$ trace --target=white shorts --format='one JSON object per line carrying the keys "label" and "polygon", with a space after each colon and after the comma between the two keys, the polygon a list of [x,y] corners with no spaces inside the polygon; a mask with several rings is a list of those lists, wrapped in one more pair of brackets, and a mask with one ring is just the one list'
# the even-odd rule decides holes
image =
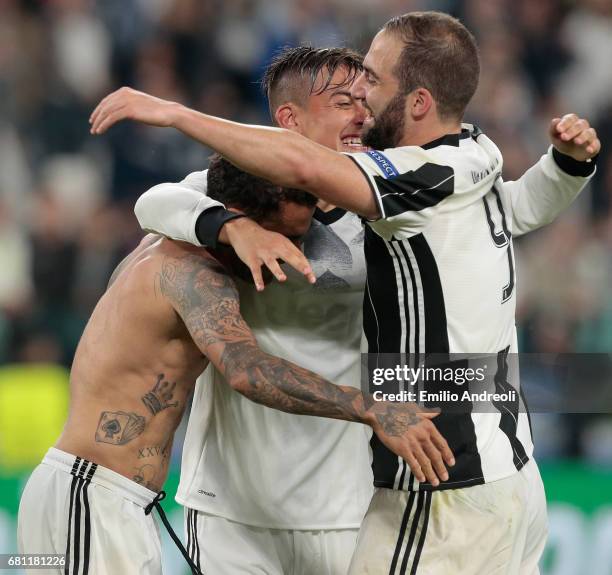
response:
{"label": "white shorts", "polygon": [[428,492],[409,492],[386,489],[377,489],[362,524],[355,553],[349,571],[350,575],[533,575],[539,574],[538,563],[546,543],[547,529],[546,503],[543,485],[536,462],[531,460],[521,471],[507,478],[490,483],[466,488]]}
{"label": "white shorts", "polygon": [[[86,575],[162,575],[161,542],[157,525],[152,515],[145,515],[144,509],[155,497],[155,493],[113,471],[62,451],[51,448],[29,479],[21,497],[18,519],[18,544],[20,553],[37,554],[65,554],[68,570],[60,569],[44,573]],[[41,571],[31,571],[35,575]]]}
{"label": "white shorts", "polygon": [[324,530],[317,531],[273,529],[250,526],[190,509],[185,509],[185,536],[189,555],[205,574],[228,575],[346,575],[350,560],[355,548],[358,533],[358,529]]}

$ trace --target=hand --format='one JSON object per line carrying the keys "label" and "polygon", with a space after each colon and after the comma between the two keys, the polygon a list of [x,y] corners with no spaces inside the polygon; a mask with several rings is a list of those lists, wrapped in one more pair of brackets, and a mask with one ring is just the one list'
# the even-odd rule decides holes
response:
{"label": "hand", "polygon": [[551,122],[549,130],[549,136],[554,147],[560,152],[573,158],[578,161],[585,161],[592,158],[598,154],[601,148],[601,144],[594,129],[590,126],[588,121],[579,117],[575,114],[567,114],[560,118],[554,118]]}
{"label": "hand", "polygon": [[117,122],[128,119],[144,123],[152,126],[167,127],[172,125],[175,117],[175,113],[180,104],[160,99],[127,87],[122,87],[104,98],[95,109],[89,119],[91,125],[90,132],[94,134],[102,134]]}
{"label": "hand", "polygon": [[425,411],[416,404],[410,403],[375,402],[368,410],[373,417],[372,428],[384,445],[405,460],[418,481],[422,483],[426,480],[434,486],[438,486],[441,480],[448,480],[448,474],[445,464],[452,467],[455,463],[453,455],[446,441],[431,421],[439,412]]}
{"label": "hand", "polygon": [[281,234],[266,230],[255,222],[247,218],[237,218],[224,223],[219,236],[220,241],[231,245],[239,258],[249,267],[258,291],[262,291],[264,287],[261,268],[263,264],[270,270],[277,280],[281,282],[286,280],[286,276],[280,267],[278,260],[282,260],[304,275],[310,283],[315,283],[316,279],[307,259],[301,251],[286,237]]}

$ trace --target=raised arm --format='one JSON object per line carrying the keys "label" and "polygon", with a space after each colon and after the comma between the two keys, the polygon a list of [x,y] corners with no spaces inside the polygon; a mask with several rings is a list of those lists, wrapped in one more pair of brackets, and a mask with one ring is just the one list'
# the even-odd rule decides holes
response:
{"label": "raised arm", "polygon": [[234,389],[252,401],[290,413],[319,416],[363,423],[371,426],[385,445],[406,460],[417,477],[426,478],[433,483],[448,477],[444,463],[452,465],[452,455],[445,441],[430,420],[437,414],[423,411],[416,405],[377,402],[365,397],[359,390],[352,387],[334,385],[312,372],[262,351],[240,313],[238,294],[233,282],[224,269],[211,259],[203,255],[189,253],[180,257],[168,257],[164,260],[159,279],[160,292],[168,299],[185,324],[194,341]]}
{"label": "raised arm", "polygon": [[552,221],[573,202],[595,172],[595,161],[588,161],[599,148],[599,143],[595,132],[586,120],[579,118],[574,114],[569,114],[560,119],[553,119],[548,130],[552,145],[548,152],[518,180],[506,182],[503,185],[512,203],[513,236],[518,236],[538,228]]}
{"label": "raised arm", "polygon": [[328,202],[359,214],[369,219],[376,219],[379,215],[379,210],[366,178],[349,158],[288,130],[241,124],[202,114],[173,102],[168,102],[129,88],[122,88],[103,99],[90,118],[92,134],[101,134],[118,121],[130,119],[161,127],[173,127],[203,144],[214,149],[238,167],[281,186],[306,190]]}

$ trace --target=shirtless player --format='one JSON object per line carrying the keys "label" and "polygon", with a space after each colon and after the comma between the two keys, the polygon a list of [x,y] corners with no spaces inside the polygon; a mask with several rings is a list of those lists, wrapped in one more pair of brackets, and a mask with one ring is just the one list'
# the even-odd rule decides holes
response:
{"label": "shirtless player", "polygon": [[[406,458],[413,456],[411,444],[424,438],[423,427],[413,425],[436,416],[430,413],[416,413],[412,406],[377,403],[371,406],[356,388],[333,385],[311,372],[261,351],[240,314],[237,290],[228,272],[241,276],[241,264],[230,250],[208,250],[149,235],[121,266],[107,291],[96,306],[77,349],[71,374],[71,407],[63,435],[30,477],[20,504],[18,534],[20,553],[66,553],[66,573],[101,574],[161,574],[161,551],[157,525],[144,508],[151,505],[165,480],[173,438],[195,381],[210,360],[231,386],[252,400],[284,411],[368,423],[387,446]],[[316,200],[304,192],[282,190],[243,173],[222,159],[213,160],[209,175],[209,195],[229,205],[225,193],[245,189],[240,208],[266,228],[297,240],[308,230]],[[430,423],[427,436],[448,462],[452,456],[445,441]]]}

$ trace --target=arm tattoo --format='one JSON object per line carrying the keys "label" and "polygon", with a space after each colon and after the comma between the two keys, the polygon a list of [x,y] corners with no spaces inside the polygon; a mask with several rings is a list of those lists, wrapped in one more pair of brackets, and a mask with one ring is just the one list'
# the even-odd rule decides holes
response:
{"label": "arm tattoo", "polygon": [[[168,258],[163,262],[159,282],[162,294],[169,299],[184,322],[196,344],[227,380],[252,401],[287,412],[363,422],[367,421],[365,398],[358,389],[336,386],[317,375],[290,362],[270,355],[262,351],[240,313],[238,294],[233,282],[224,269],[215,262],[201,255],[190,254],[180,258]],[[401,434],[401,430],[418,422],[412,419],[405,408],[385,409],[381,406],[373,406],[378,423],[390,434]]]}
{"label": "arm tattoo", "polygon": [[133,412],[128,413],[124,412],[112,412],[104,411],[101,415],[95,435],[95,441],[117,445],[125,445],[140,435],[144,431],[145,425],[145,418]]}
{"label": "arm tattoo", "polygon": [[190,254],[181,258],[166,258],[163,263],[159,281],[161,292],[170,300],[185,323],[195,342],[201,348],[223,341],[247,338],[252,339],[250,331],[240,316],[238,294],[233,282],[220,265],[203,256]]}
{"label": "arm tattoo", "polygon": [[398,405],[388,405],[384,413],[376,413],[375,416],[383,431],[389,436],[398,437],[403,435],[409,427],[416,425],[421,421],[415,412],[406,411],[405,407],[401,407]]}
{"label": "arm tattoo", "polygon": [[222,354],[221,361],[227,380],[245,374],[248,385],[243,393],[253,401],[288,412],[335,418],[353,421],[363,421],[363,396],[359,390],[342,388],[330,383],[316,374],[287,361],[270,355],[259,349],[255,342],[246,342],[226,343]]}

